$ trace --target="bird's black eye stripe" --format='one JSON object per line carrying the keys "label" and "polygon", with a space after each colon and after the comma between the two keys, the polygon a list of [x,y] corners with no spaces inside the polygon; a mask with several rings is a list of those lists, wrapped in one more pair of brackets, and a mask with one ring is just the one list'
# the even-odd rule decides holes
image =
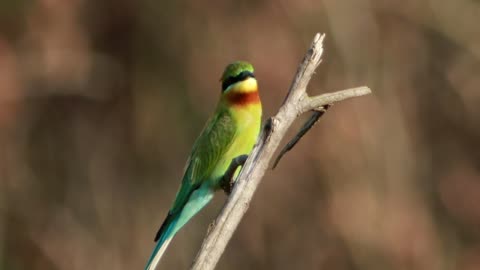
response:
{"label": "bird's black eye stripe", "polygon": [[238,75],[234,77],[230,77],[225,80],[222,84],[222,91],[224,91],[231,85],[237,82],[242,81],[249,77],[250,77],[254,78],[254,74],[252,72],[248,71],[243,71]]}

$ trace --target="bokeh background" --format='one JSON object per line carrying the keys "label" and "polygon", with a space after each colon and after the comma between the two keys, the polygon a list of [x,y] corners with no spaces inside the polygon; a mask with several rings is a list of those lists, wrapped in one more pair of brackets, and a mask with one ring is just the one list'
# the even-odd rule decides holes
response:
{"label": "bokeh background", "polygon": [[[265,118],[275,113],[282,101],[298,65],[316,32],[327,33],[324,58],[308,91],[313,95],[367,84],[375,94],[336,104],[275,170],[267,173],[249,210],[218,265],[218,269],[399,269],[480,270],[480,1],[468,0],[354,0],[244,1],[2,0],[0,4],[0,269],[142,269],[154,245],[153,238],[175,195],[189,150],[221,93],[218,80],[225,65],[238,58],[253,62],[260,84]],[[178,234],[161,262],[162,269],[188,269],[208,227],[226,198],[220,191],[214,202]],[[290,137],[301,124],[300,120],[290,131]]]}

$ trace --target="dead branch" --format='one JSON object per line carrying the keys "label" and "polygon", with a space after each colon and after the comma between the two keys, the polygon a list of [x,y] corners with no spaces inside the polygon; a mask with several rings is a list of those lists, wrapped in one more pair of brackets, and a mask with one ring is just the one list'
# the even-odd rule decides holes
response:
{"label": "dead branch", "polygon": [[[307,86],[315,70],[321,61],[323,50],[323,42],[325,35],[317,34],[298,69],[284,102],[276,115],[267,120],[252,152],[246,161],[236,181],[234,188],[225,205],[219,214],[214,224],[207,234],[191,268],[195,270],[213,270],[224,251],[226,246],[248,208],[253,195],[265,173],[272,158],[287,130],[298,116],[309,111],[319,111],[326,106],[350,98],[370,94],[371,90],[367,87],[359,87],[313,97],[309,97],[306,92]],[[297,141],[312,127],[316,120],[311,121],[306,123],[298,135],[294,139],[290,149],[294,146]],[[318,118],[322,115],[317,113]]]}

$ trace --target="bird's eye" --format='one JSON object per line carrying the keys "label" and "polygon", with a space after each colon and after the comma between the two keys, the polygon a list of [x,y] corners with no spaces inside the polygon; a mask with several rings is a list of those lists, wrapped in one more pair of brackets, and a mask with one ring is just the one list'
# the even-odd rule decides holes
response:
{"label": "bird's eye", "polygon": [[249,71],[244,71],[242,72],[236,76],[232,77],[228,77],[222,84],[222,91],[224,91],[231,85],[244,80],[250,77],[253,78],[255,77],[253,73]]}

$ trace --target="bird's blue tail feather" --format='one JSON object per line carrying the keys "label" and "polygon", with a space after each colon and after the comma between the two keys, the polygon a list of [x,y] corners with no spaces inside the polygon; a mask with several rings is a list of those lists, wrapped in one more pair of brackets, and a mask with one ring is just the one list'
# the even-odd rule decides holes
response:
{"label": "bird's blue tail feather", "polygon": [[159,261],[171,240],[178,231],[181,228],[213,198],[213,190],[207,185],[200,187],[192,193],[187,202],[179,213],[169,214],[162,225],[155,239],[158,241],[144,270],[154,270]]}
{"label": "bird's blue tail feather", "polygon": [[158,233],[156,237],[157,243],[146,265],[145,270],[152,270],[151,266],[153,261],[157,261],[156,265],[160,259],[173,236],[174,232],[174,228],[178,220],[178,216],[171,219],[167,217],[167,218]]}

